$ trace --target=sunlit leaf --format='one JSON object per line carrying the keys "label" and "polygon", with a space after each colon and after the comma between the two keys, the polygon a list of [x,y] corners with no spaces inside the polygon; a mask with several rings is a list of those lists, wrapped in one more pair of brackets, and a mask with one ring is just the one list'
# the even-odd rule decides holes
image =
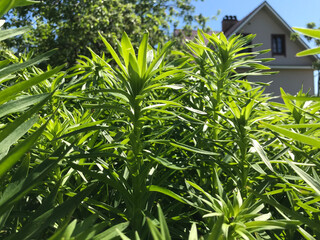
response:
{"label": "sunlit leaf", "polygon": [[293,132],[282,127],[281,127],[274,125],[269,124],[264,122],[261,122],[261,125],[270,129],[276,132],[284,135],[294,140],[317,147],[320,147],[320,141],[319,139],[314,137],[301,134]]}

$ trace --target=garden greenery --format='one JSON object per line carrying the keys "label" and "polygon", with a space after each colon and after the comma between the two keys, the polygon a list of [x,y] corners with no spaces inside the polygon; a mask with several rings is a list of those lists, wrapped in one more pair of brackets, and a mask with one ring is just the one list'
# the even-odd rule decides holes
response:
{"label": "garden greenery", "polygon": [[[149,33],[143,33],[138,49],[134,46],[125,32],[114,49],[102,35],[101,39],[111,60],[90,50],[91,58],[80,55],[76,65],[66,71],[61,71],[65,65],[52,69],[49,65],[45,71],[35,66],[52,56],[52,51],[36,57],[31,54],[13,55],[3,54],[0,64],[0,111],[1,121],[0,144],[0,239],[93,239],[162,239],[208,239],[212,240],[251,239],[317,239],[320,235],[320,183],[319,98],[307,96],[301,91],[294,97],[282,91],[283,103],[273,103],[271,97],[263,93],[263,85],[247,82],[247,76],[271,74],[263,63],[273,60],[259,57],[267,51],[245,51],[257,46],[249,44],[255,35],[225,37],[223,33],[209,35],[199,30],[196,39],[186,43],[188,52],[171,52],[172,41],[154,48],[148,44]],[[0,30],[0,40],[25,33],[28,28]],[[1,16],[11,7],[29,4],[29,1],[1,1]]]}

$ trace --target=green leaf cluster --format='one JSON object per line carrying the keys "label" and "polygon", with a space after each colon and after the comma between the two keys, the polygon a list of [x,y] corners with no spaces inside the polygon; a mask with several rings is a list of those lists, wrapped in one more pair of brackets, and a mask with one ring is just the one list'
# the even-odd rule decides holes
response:
{"label": "green leaf cluster", "polygon": [[153,46],[159,43],[163,44],[169,40],[170,33],[173,32],[172,25],[175,29],[179,24],[179,20],[182,20],[186,28],[192,28],[195,22],[200,22],[204,29],[207,18],[194,14],[194,4],[188,0],[159,0],[155,1],[143,0],[139,1],[125,0],[85,0],[87,1],[69,0],[60,1],[54,0],[46,0],[33,5],[22,8],[16,8],[6,15],[6,19],[10,24],[4,26],[8,28],[26,26],[32,26],[33,30],[23,37],[11,39],[5,42],[7,47],[16,49],[21,52],[28,48],[38,54],[43,53],[55,48],[59,48],[59,54],[54,58],[50,59],[50,64],[54,66],[60,65],[67,62],[72,66],[76,61],[79,54],[90,56],[89,47],[100,55],[103,51],[104,47],[97,34],[98,30],[115,48],[114,38],[120,38],[123,31],[132,37],[135,49],[140,40],[142,34],[146,29],[149,33],[149,43]]}
{"label": "green leaf cluster", "polygon": [[[273,103],[271,97],[263,93],[263,85],[248,82],[246,76],[272,74],[264,63],[272,60],[259,57],[267,51],[246,51],[257,45],[248,45],[255,35],[225,37],[223,33],[209,35],[199,30],[195,39],[186,43],[187,50],[171,52],[174,42],[159,43],[156,48],[150,42],[150,32],[141,33],[141,41],[136,46],[125,32],[113,46],[102,32],[96,35],[105,51],[101,54],[88,47],[89,55],[80,55],[76,65],[63,72],[64,65],[54,68],[49,65],[45,70],[35,67],[53,55],[51,51],[35,57],[30,52],[19,56],[5,55],[0,63],[0,115],[1,119],[0,140],[0,239],[7,239],[160,239],[212,239],[216,240],[257,239],[319,239],[320,209],[319,200],[320,190],[319,113],[320,107],[319,98],[309,96],[300,91],[295,97],[282,92],[283,103]],[[0,40],[18,35],[29,29],[0,30]]]}

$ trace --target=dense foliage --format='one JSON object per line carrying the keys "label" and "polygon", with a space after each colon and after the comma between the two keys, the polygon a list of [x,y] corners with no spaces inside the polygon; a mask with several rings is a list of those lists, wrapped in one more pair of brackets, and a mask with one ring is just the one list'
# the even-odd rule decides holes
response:
{"label": "dense foliage", "polygon": [[19,27],[30,25],[35,28],[22,38],[16,38],[5,41],[7,46],[17,48],[21,53],[26,49],[35,51],[37,53],[42,53],[55,48],[59,48],[59,54],[54,58],[50,60],[51,64],[56,66],[67,62],[71,65],[75,62],[79,54],[90,55],[87,47],[91,48],[100,55],[103,51],[103,46],[97,33],[99,31],[107,40],[112,42],[114,36],[120,38],[123,31],[127,32],[132,38],[134,43],[139,42],[144,31],[149,31],[150,35],[150,44],[154,46],[159,43],[163,44],[168,40],[170,27],[176,27],[181,19],[184,23],[184,27],[189,28],[196,22],[205,27],[206,18],[201,15],[194,15],[194,7],[190,0],[159,0],[155,1],[145,0],[62,0],[48,0],[23,8],[17,8],[11,11],[6,17],[8,23],[7,27],[11,28],[13,26]]}
{"label": "dense foliage", "polygon": [[[19,57],[4,55],[0,65],[0,77],[1,81],[0,102],[1,129],[0,134],[0,239],[159,239],[163,240],[172,239],[317,239],[320,234],[319,200],[320,190],[319,98],[306,96],[301,92],[294,97],[282,92],[283,103],[274,103],[263,92],[263,86],[248,82],[245,76],[268,74],[268,68],[262,64],[272,59],[258,58],[264,52],[246,51],[255,35],[225,37],[222,33],[209,35],[199,31],[196,40],[186,43],[189,51],[171,53],[172,42],[158,45],[156,50],[149,43],[149,33],[144,33],[136,50],[126,33],[122,35],[116,51],[101,33],[100,38],[108,54],[100,55],[90,49],[91,57],[79,56],[78,64],[63,72],[62,66],[44,71],[34,66],[54,54],[50,52],[34,57],[27,53]],[[29,29],[0,30],[1,40],[23,33]],[[2,1],[0,16],[9,9],[3,3],[13,1]],[[15,1],[21,5],[30,1]]]}

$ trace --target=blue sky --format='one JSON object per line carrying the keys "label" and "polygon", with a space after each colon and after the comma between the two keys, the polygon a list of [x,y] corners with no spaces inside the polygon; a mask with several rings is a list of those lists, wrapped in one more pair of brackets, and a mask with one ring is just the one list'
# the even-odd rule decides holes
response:
{"label": "blue sky", "polygon": [[[292,27],[306,27],[307,22],[314,22],[320,27],[320,0],[268,0],[267,2],[271,5],[280,16]],[[199,0],[193,2],[196,7],[196,14],[202,13],[204,16],[209,17],[215,16],[218,10],[220,10],[220,14],[217,18],[217,20],[213,20],[209,21],[208,26],[215,30],[221,30],[221,24],[222,18],[226,15],[236,15],[239,21],[264,1],[262,0],[205,0],[202,2]]]}

